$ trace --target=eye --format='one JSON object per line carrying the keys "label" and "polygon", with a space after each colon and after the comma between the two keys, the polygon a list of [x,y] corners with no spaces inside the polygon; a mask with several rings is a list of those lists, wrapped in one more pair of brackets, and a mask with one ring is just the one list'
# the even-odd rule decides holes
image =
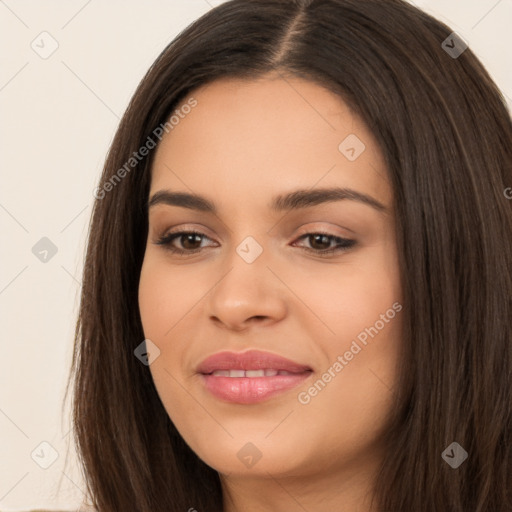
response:
{"label": "eye", "polygon": [[[306,251],[314,253],[317,255],[322,256],[344,251],[348,250],[356,244],[356,240],[342,238],[331,234],[319,232],[313,232],[302,235],[298,240],[307,239],[309,242],[310,247],[303,247]],[[334,246],[330,245],[335,242]]]}
{"label": "eye", "polygon": [[[163,246],[168,250],[175,254],[186,255],[198,253],[204,248],[201,244],[204,239],[210,239],[205,234],[198,231],[190,230],[192,231],[179,231],[169,233],[159,238],[155,243]],[[356,244],[356,240],[342,238],[331,234],[319,232],[311,232],[300,236],[297,241],[305,239],[309,241],[309,247],[303,247],[305,251],[321,256],[327,255],[348,250]],[[177,241],[181,247],[178,247],[173,243]],[[334,242],[334,246],[330,245]]]}
{"label": "eye", "polygon": [[[199,243],[200,244],[203,238],[209,238],[204,234],[197,231],[180,231],[168,233],[157,240],[156,244],[164,246],[168,250],[174,253],[181,254],[191,254],[199,252],[203,248],[199,245],[199,247],[195,246]],[[183,248],[177,247],[172,243],[176,240],[179,241]]]}

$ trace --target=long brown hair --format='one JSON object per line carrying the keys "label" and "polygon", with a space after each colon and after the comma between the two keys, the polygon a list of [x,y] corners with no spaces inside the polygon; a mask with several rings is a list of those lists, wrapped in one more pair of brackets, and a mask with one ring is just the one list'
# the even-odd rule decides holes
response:
{"label": "long brown hair", "polygon": [[[512,512],[512,199],[512,122],[502,95],[469,47],[456,57],[443,44],[453,30],[402,0],[231,0],[211,10],[179,34],[160,55],[141,82],[122,119],[105,164],[91,220],[70,381],[74,378],[73,419],[75,440],[92,504],[101,512],[222,511],[220,477],[187,446],[169,418],[157,394],[149,370],[133,354],[144,338],[138,307],[138,284],[147,235],[147,202],[154,150],[127,171],[126,163],[192,90],[223,76],[254,79],[272,71],[312,80],[339,95],[370,126],[384,155],[394,193],[397,237],[403,295],[404,348],[394,408],[386,439],[388,451],[375,484],[375,503],[377,512]],[[440,455],[453,442],[460,443],[469,457],[455,470]]]}

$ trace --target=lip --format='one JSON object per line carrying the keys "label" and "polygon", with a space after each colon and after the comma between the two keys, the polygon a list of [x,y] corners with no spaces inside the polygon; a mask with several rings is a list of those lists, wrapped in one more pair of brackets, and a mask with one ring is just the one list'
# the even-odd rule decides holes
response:
{"label": "lip", "polygon": [[231,369],[246,370],[272,369],[286,371],[293,373],[300,373],[312,369],[307,365],[302,364],[271,353],[255,350],[251,350],[241,353],[237,353],[228,351],[220,352],[208,357],[200,363],[197,369],[198,373],[209,374],[216,370],[227,370]]}
{"label": "lip", "polygon": [[[216,397],[221,400],[232,403],[247,404],[262,402],[299,385],[313,373],[311,367],[271,353],[253,350],[241,353],[229,352],[221,352],[208,357],[199,365],[197,369],[207,390]],[[261,370],[268,369],[289,372],[289,375],[279,375],[259,377],[236,377],[216,376],[211,373],[217,370]]]}

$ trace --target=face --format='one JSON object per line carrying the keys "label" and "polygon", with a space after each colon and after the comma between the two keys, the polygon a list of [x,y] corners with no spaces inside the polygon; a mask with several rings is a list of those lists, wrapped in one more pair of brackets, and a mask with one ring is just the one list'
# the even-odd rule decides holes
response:
{"label": "face", "polygon": [[[401,296],[391,191],[383,158],[370,131],[338,96],[311,81],[268,75],[254,82],[223,78],[190,94],[197,103],[163,138],[156,151],[150,187],[149,232],[140,279],[139,306],[145,336],[161,351],[149,367],[164,408],[184,439],[203,461],[224,475],[239,476],[334,474],[371,463],[379,452],[379,440],[391,406],[400,346]],[[201,196],[202,201],[184,195]]]}

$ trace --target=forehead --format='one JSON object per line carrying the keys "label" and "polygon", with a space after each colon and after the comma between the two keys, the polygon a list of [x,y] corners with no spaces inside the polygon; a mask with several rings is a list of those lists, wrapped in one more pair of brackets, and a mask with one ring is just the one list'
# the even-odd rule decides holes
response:
{"label": "forehead", "polygon": [[[177,122],[163,138],[157,149],[152,171],[151,192],[162,189],[188,189],[212,196],[229,191],[244,195],[257,195],[262,192],[273,193],[278,188],[284,191],[295,187],[332,186],[344,186],[361,189],[380,198],[385,204],[391,200],[383,158],[373,135],[362,121],[340,97],[315,82],[288,76],[268,75],[256,80],[220,79],[194,91],[175,109],[182,114],[174,118]],[[180,110],[191,98],[197,102],[193,109]]]}

